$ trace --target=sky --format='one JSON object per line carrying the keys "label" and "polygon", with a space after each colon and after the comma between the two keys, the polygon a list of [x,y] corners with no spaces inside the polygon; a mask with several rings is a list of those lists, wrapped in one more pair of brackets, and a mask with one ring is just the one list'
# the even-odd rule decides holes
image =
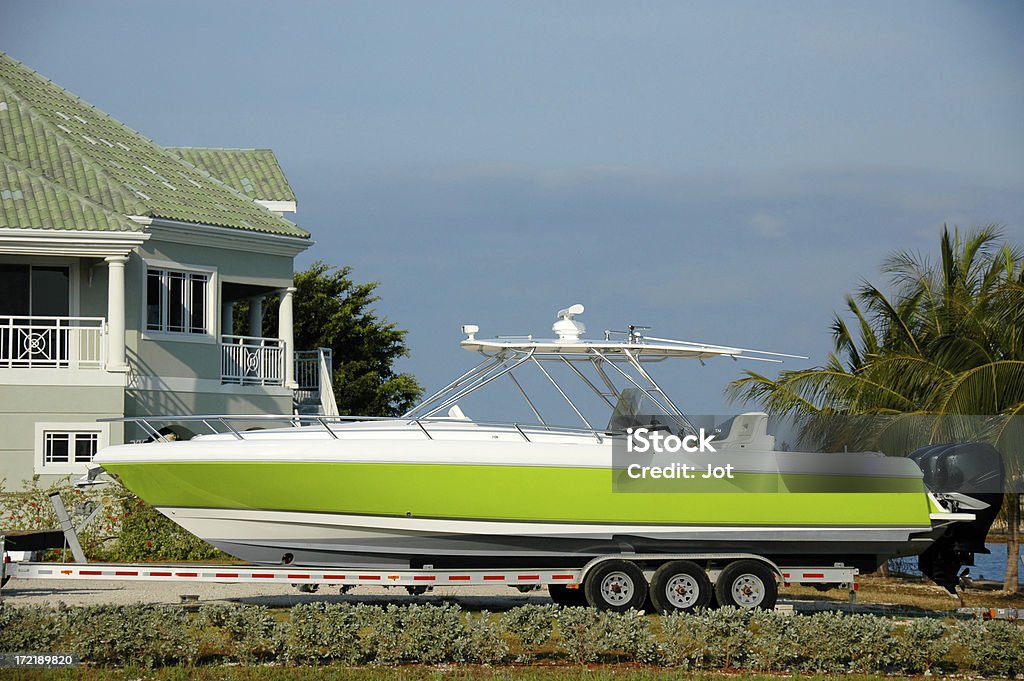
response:
{"label": "sky", "polygon": [[[652,326],[656,335],[809,355],[809,361],[770,365],[722,362],[666,368],[666,386],[686,412],[731,413],[721,389],[748,368],[764,372],[822,363],[830,349],[830,318],[863,278],[884,285],[878,266],[894,250],[935,253],[943,223],[965,229],[995,223],[1014,243],[1024,243],[1024,3],[1014,0],[979,2],[450,2],[82,1],[0,0],[0,49],[162,145],[273,148],[299,199],[294,221],[312,232],[316,244],[297,261],[351,266],[357,281],[379,281],[377,311],[407,331],[411,355],[399,364],[431,389],[469,368],[474,359],[458,348],[460,324],[478,323],[482,334],[548,334],[557,310],[579,301],[592,336],[631,323]],[[502,416],[499,405],[484,402],[489,418]]]}

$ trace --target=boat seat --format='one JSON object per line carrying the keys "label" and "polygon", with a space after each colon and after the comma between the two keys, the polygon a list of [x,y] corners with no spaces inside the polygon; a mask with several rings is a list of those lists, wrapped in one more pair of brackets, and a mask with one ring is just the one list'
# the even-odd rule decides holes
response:
{"label": "boat seat", "polygon": [[775,445],[775,438],[767,433],[768,421],[768,414],[761,412],[748,412],[733,417],[719,425],[717,430],[723,431],[724,436],[715,436],[714,443],[717,449],[744,449],[772,451]]}

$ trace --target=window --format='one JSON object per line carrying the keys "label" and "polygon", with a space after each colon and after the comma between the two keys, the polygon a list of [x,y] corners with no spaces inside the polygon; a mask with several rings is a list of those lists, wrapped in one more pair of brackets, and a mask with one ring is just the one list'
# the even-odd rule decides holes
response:
{"label": "window", "polygon": [[86,422],[35,422],[35,451],[34,472],[43,475],[83,474],[92,465],[96,454],[110,443],[110,434],[109,423]]}
{"label": "window", "polygon": [[209,334],[207,307],[210,274],[204,273],[149,268],[147,272],[146,295],[146,329],[152,331],[191,334]]}
{"label": "window", "polygon": [[22,264],[0,264],[0,314],[20,317],[37,316],[52,316],[65,317],[69,315],[70,305],[70,268],[65,266],[46,266]]}
{"label": "window", "polygon": [[99,439],[100,435],[99,431],[81,432],[70,432],[44,431],[43,462],[44,467],[58,464],[86,464],[91,463],[99,448]]}

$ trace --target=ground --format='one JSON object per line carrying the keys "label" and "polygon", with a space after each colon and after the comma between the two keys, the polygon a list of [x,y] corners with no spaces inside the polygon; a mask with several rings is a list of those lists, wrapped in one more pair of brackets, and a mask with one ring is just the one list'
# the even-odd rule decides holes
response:
{"label": "ground", "polygon": [[[465,609],[499,611],[529,603],[541,604],[550,602],[545,589],[523,594],[510,587],[439,587],[429,594],[412,598],[402,588],[362,586],[341,596],[336,588],[324,588],[314,594],[302,593],[289,585],[63,580],[24,580],[12,579],[2,591],[3,601],[10,606],[53,605],[61,601],[68,605],[147,603],[180,603],[183,596],[196,596],[201,603],[231,602],[282,607],[313,601],[342,601],[376,603],[455,602]],[[826,609],[835,609],[850,612],[902,615],[951,612],[961,607],[1004,608],[1024,608],[1024,592],[1009,594],[997,590],[989,583],[968,590],[958,599],[949,596],[943,589],[919,579],[884,579],[873,576],[861,577],[856,604],[850,606],[846,590],[834,590],[822,593],[812,588],[795,586],[780,590],[780,605],[791,605],[796,612],[813,612]]]}

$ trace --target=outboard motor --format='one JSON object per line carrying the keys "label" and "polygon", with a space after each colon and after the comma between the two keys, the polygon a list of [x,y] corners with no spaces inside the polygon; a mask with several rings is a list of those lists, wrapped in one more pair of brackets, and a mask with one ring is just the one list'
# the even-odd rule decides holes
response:
{"label": "outboard motor", "polygon": [[941,497],[944,503],[954,512],[974,513],[974,522],[955,523],[920,556],[918,563],[922,573],[954,595],[960,580],[959,571],[962,566],[974,566],[974,553],[990,553],[985,546],[985,538],[1002,505],[1004,472],[1000,454],[992,445],[985,443],[965,443],[932,445],[914,451],[909,457],[921,468],[927,488]]}

